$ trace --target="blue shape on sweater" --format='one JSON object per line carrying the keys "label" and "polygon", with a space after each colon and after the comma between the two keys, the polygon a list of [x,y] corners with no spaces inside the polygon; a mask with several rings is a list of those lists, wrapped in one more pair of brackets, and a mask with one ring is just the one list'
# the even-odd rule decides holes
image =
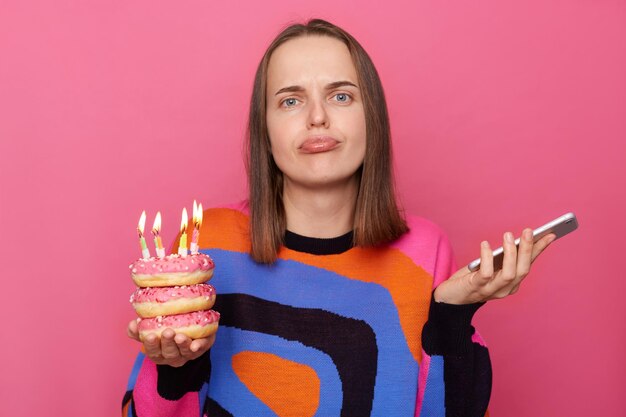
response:
{"label": "blue shape on sweater", "polygon": [[[397,309],[387,289],[380,285],[347,278],[335,272],[289,260],[279,259],[271,266],[254,263],[248,254],[222,250],[202,250],[213,258],[217,266],[211,284],[215,286],[219,294],[240,293],[298,308],[313,308],[322,309],[346,317],[363,320],[375,331],[378,350],[378,362],[372,416],[409,416],[414,412],[417,385],[418,365],[410,351],[401,327]],[[214,393],[212,383],[210,389],[210,396],[231,412],[235,411],[223,401],[236,402],[237,412],[233,415],[267,415],[263,413],[258,414],[261,405],[259,399],[237,395],[227,399],[221,394],[215,396],[226,384],[220,379],[229,377],[221,374],[226,368],[212,368],[211,379],[220,380]],[[338,373],[334,368],[331,372],[319,355],[312,355],[311,349],[305,350],[303,345],[301,351],[303,356],[311,355],[310,359],[305,363],[315,369],[323,385],[332,384]],[[231,364],[230,357],[240,351],[228,343],[221,330],[211,353],[213,367],[221,361]],[[240,344],[247,350],[274,353],[285,358],[286,353],[271,344],[276,338],[259,337],[252,339],[248,338]],[[240,337],[244,334],[231,333],[232,337]],[[320,398],[320,410],[325,399]]]}
{"label": "blue shape on sweater", "polygon": [[445,397],[444,374],[444,360],[442,356],[432,356],[430,362],[429,371],[424,394],[424,399],[421,412],[419,417],[424,417],[445,416]]}

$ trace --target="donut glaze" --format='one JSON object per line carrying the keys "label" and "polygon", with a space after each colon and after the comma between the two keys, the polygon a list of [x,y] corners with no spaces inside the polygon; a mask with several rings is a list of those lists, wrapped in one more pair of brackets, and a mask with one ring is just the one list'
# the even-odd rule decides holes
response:
{"label": "donut glaze", "polygon": [[201,283],[208,280],[212,277],[215,264],[210,257],[205,254],[199,253],[186,256],[181,256],[176,254],[168,255],[163,258],[158,258],[154,257],[147,259],[140,259],[128,266],[131,271],[131,275],[136,285],[140,287],[161,287],[181,285],[189,285]]}
{"label": "donut glaze", "polygon": [[214,287],[208,284],[197,284],[188,286],[160,287],[139,288],[130,296],[130,302],[133,306],[140,317],[146,318],[176,314],[188,313],[194,311],[210,309],[215,302],[216,293]]}
{"label": "donut glaze", "polygon": [[139,303],[148,302],[165,303],[171,300],[185,298],[189,298],[204,297],[208,298],[216,296],[214,287],[208,284],[196,284],[194,285],[190,285],[167,287],[157,287],[139,288],[131,295],[130,300],[131,303]]}
{"label": "donut glaze", "polygon": [[176,332],[185,334],[192,338],[202,338],[208,336],[216,331],[220,316],[218,312],[211,310],[204,310],[183,314],[164,316],[159,316],[155,318],[138,319],[138,330],[141,341],[149,334],[153,333],[159,336],[165,329],[170,328]]}

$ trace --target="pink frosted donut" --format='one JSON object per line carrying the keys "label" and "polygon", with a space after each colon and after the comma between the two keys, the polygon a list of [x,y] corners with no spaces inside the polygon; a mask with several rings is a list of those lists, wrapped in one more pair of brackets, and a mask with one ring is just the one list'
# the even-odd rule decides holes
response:
{"label": "pink frosted donut", "polygon": [[211,258],[204,253],[189,255],[184,257],[176,254],[169,255],[162,258],[153,257],[148,259],[139,259],[129,266],[132,278],[137,286],[142,287],[161,287],[189,285],[206,282],[213,276],[214,264]]}
{"label": "pink frosted donut", "polygon": [[146,318],[169,315],[187,313],[195,311],[210,309],[215,304],[216,293],[214,287],[208,284],[196,284],[170,287],[157,287],[139,288],[130,296],[130,301],[137,313],[142,318]]}
{"label": "pink frosted donut", "polygon": [[138,324],[139,338],[143,341],[147,335],[153,333],[160,337],[162,332],[169,327],[177,333],[181,333],[185,334],[192,339],[204,338],[216,332],[220,316],[218,312],[211,310],[205,310],[182,314],[167,316],[159,316],[155,318],[138,319]]}

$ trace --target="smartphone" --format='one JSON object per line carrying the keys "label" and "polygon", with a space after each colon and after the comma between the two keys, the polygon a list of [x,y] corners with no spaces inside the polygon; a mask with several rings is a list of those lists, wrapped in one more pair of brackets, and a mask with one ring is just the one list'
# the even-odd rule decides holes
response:
{"label": "smartphone", "polygon": [[[575,214],[570,212],[561,216],[546,224],[538,228],[533,231],[533,241],[535,242],[539,240],[543,237],[551,233],[555,233],[557,239],[570,233],[578,228],[578,222]],[[493,252],[494,271],[502,268],[502,265],[504,253],[503,247],[500,247]],[[480,265],[480,257],[470,263],[468,266],[469,270],[473,272],[479,269]],[[521,239],[517,238],[515,242],[516,247],[518,247]]]}

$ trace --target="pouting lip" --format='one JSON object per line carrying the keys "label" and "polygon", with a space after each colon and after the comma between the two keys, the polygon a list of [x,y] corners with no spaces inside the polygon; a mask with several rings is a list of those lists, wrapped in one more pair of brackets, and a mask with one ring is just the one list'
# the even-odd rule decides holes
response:
{"label": "pouting lip", "polygon": [[322,152],[334,149],[340,142],[336,139],[330,136],[318,135],[307,137],[300,145],[297,149],[305,153],[313,153]]}

